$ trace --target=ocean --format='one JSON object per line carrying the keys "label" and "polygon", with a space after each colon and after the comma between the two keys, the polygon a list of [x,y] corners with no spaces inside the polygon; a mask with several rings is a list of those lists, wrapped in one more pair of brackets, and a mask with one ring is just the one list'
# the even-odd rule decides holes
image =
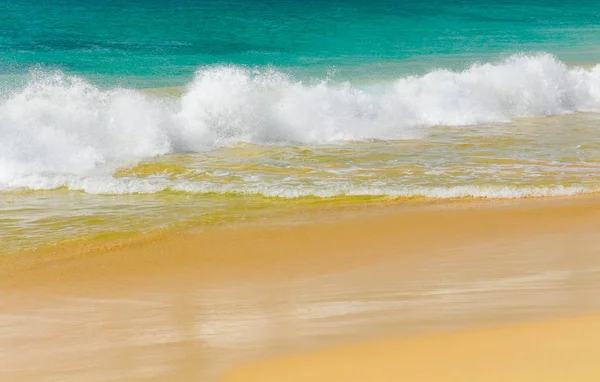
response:
{"label": "ocean", "polygon": [[253,0],[207,1],[22,0],[0,1],[0,255],[70,240],[120,236],[166,228],[269,220],[278,215],[322,205],[392,201],[400,203],[457,198],[513,198],[563,196],[597,192],[600,186],[600,15],[596,1],[512,0],[331,1]]}

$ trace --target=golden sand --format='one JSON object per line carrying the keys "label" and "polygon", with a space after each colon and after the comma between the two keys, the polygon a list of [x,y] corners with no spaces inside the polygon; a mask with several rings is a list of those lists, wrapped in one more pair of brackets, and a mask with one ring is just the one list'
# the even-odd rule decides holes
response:
{"label": "golden sand", "polygon": [[[569,351],[595,355],[586,339],[596,338],[598,320],[582,318],[555,323],[471,331],[465,329],[527,321],[544,321],[560,316],[600,312],[600,197],[486,202],[463,202],[421,205],[384,204],[312,211],[306,215],[254,226],[221,228],[195,232],[157,232],[126,239],[74,243],[0,257],[0,381],[87,380],[216,380],[225,372],[252,361],[261,361],[229,375],[238,380],[277,377],[299,366],[340,381],[340,362],[364,365],[365,379],[386,380],[374,367],[395,381],[401,364],[388,368],[397,355],[414,354],[415,364],[437,360],[448,367],[467,364],[466,372],[476,370],[481,362],[492,370],[514,372],[513,376],[542,375],[557,356],[566,370],[586,372],[586,356],[575,358],[561,354]],[[511,360],[511,354],[530,349],[532,362]],[[261,360],[307,351],[315,353],[270,362]],[[547,337],[553,347],[538,351],[532,346]],[[368,344],[372,339],[396,337],[398,341]],[[586,327],[587,337],[577,328],[570,336],[570,328]],[[320,352],[333,346],[351,346]],[[406,341],[401,338],[424,334]]]}
{"label": "golden sand", "polygon": [[593,316],[540,323],[460,332],[392,341],[379,341],[263,362],[243,367],[230,374],[223,380],[229,382],[248,382],[345,381],[349,382],[358,381],[503,381],[520,382],[543,381],[600,381],[600,316]]}
{"label": "golden sand", "polygon": [[[536,234],[550,235],[554,233],[562,235],[595,233],[600,213],[600,196],[576,198],[488,202],[470,202],[406,206],[384,204],[351,209],[312,211],[313,216],[304,219],[309,222],[295,225],[292,217],[278,225],[261,225],[253,227],[213,229],[204,232],[174,231],[151,233],[124,240],[87,241],[44,248],[37,250],[0,257],[0,287],[23,289],[91,281],[120,280],[139,275],[165,278],[203,275],[210,278],[255,274],[276,276],[271,270],[314,273],[334,271],[398,256],[430,254],[442,248],[451,248],[513,237],[517,239]],[[578,246],[577,238],[572,235],[564,239],[573,241],[563,244]],[[290,276],[282,272],[281,278]]]}

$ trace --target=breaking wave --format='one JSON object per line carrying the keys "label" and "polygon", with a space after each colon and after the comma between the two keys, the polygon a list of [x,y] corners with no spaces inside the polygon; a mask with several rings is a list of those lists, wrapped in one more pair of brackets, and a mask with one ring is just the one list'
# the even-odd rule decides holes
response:
{"label": "breaking wave", "polygon": [[[594,111],[600,109],[600,64],[592,68],[569,67],[549,54],[512,56],[499,63],[476,64],[463,71],[436,70],[422,76],[404,77],[371,87],[359,87],[350,83],[333,83],[326,80],[302,82],[275,70],[256,70],[232,66],[199,68],[194,79],[178,97],[161,97],[139,90],[116,88],[103,91],[83,78],[57,73],[33,73],[27,85],[0,96],[0,189],[54,187],[57,177],[89,182],[95,179],[109,179],[115,168],[159,155],[173,153],[204,152],[216,147],[243,142],[262,144],[290,144],[323,143],[377,139],[386,140],[420,137],[429,127],[440,125],[458,126],[505,122],[518,117],[557,115],[580,111]],[[70,181],[63,185],[75,189],[85,189]],[[474,192],[458,192],[466,195]]]}

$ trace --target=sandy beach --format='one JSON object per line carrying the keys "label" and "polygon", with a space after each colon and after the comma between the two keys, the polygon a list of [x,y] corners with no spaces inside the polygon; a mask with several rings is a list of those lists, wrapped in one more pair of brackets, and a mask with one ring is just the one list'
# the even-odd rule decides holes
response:
{"label": "sandy beach", "polygon": [[205,380],[259,381],[336,380],[598,380],[600,369],[594,367],[600,330],[600,275],[599,196],[507,201],[463,201],[439,203],[384,203],[359,206],[316,208],[297,216],[278,217],[262,223],[197,230],[153,232],[129,238],[74,242],[0,257],[0,379],[4,381]]}
{"label": "sandy beach", "polygon": [[598,361],[600,354],[597,344],[600,339],[600,315],[580,318],[468,331],[392,341],[375,342],[259,363],[240,369],[228,376],[224,381],[362,381],[366,380],[389,381],[407,380],[415,381],[595,381],[599,379]]}

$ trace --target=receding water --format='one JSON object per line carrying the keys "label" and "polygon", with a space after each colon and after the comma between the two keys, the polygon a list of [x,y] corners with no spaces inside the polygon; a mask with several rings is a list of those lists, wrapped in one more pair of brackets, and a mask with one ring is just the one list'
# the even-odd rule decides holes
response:
{"label": "receding water", "polygon": [[595,2],[514,1],[302,1],[132,1],[70,2],[55,0],[41,3],[21,0],[0,3],[0,252],[8,252],[63,240],[137,232],[184,224],[210,224],[250,219],[309,205],[375,200],[434,199],[464,197],[509,198],[568,195],[598,191],[600,83],[597,42],[600,37]]}

